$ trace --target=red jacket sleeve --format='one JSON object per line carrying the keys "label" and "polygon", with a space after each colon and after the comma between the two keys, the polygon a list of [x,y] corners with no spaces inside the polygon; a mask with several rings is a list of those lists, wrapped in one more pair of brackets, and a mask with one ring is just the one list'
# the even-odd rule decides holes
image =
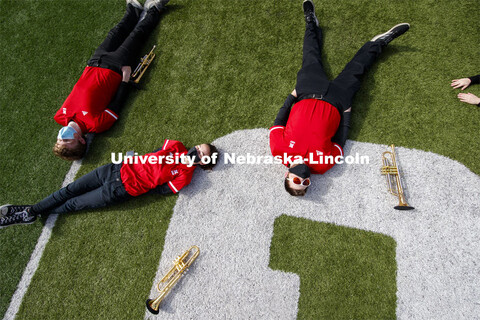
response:
{"label": "red jacket sleeve", "polygon": [[95,120],[95,128],[94,133],[99,133],[108,130],[115,122],[118,118],[118,116],[116,113],[109,109],[105,109]]}
{"label": "red jacket sleeve", "polygon": [[54,120],[59,124],[63,126],[67,126],[68,125],[68,121],[66,115],[65,116],[66,108],[62,107],[55,113]]}
{"label": "red jacket sleeve", "polygon": [[184,187],[188,185],[191,181],[193,173],[193,171],[188,171],[190,172],[183,172],[179,175],[173,180],[168,182],[168,185],[173,192],[173,193],[177,193]]}
{"label": "red jacket sleeve", "polygon": [[270,128],[269,133],[269,139],[271,152],[273,156],[280,155],[282,155],[281,148],[282,150],[283,142],[283,135],[285,128],[284,126],[274,126]]}

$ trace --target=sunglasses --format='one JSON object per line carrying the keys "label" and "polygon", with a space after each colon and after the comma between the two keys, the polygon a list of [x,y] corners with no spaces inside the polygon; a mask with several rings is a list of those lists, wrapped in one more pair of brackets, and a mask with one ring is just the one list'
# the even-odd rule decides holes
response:
{"label": "sunglasses", "polygon": [[303,179],[303,182],[302,179],[298,177],[293,177],[295,178],[291,179],[287,177],[286,179],[289,181],[293,181],[292,182],[297,185],[301,185],[306,186],[306,187],[310,185],[310,178]]}

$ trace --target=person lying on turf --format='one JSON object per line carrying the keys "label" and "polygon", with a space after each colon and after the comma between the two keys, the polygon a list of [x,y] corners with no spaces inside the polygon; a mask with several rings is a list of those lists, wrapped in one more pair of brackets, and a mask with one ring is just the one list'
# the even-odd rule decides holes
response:
{"label": "person lying on turf", "polygon": [[123,18],[108,34],[106,38],[96,50],[88,62],[80,78],[61,107],[54,116],[55,121],[63,126],[59,131],[53,150],[54,154],[66,160],[74,160],[81,159],[85,154],[87,145],[85,138],[85,133],[98,133],[108,130],[118,118],[119,112],[123,106],[128,92],[128,83],[130,78],[132,61],[137,57],[138,51],[159,22],[160,16],[169,0],[147,0],[144,7],[136,0],[127,0],[127,9]]}
{"label": "person lying on turf", "polygon": [[[451,86],[456,89],[457,88],[461,88],[462,91],[472,84],[479,84],[480,82],[480,75],[476,75],[468,78],[455,79],[451,81]],[[480,107],[480,97],[476,96],[475,94],[469,93],[459,93],[457,97],[458,97],[460,101]]]}
{"label": "person lying on turf", "polygon": [[408,23],[398,24],[385,33],[375,36],[362,47],[344,69],[333,81],[329,81],[323,69],[321,58],[322,31],[315,13],[314,3],[310,0],[304,0],[303,8],[306,24],[303,47],[303,56],[302,67],[298,73],[296,87],[288,97],[277,115],[273,125],[269,131],[270,148],[273,156],[279,156],[283,159],[283,163],[289,168],[285,176],[284,184],[287,192],[294,196],[304,196],[310,183],[310,173],[323,174],[335,165],[333,161],[326,161],[327,157],[331,159],[343,155],[343,147],[346,141],[350,124],[351,104],[355,93],[359,90],[362,77],[380,55],[384,47],[394,39],[406,32],[410,28]]}
{"label": "person lying on turf", "polygon": [[118,164],[106,164],[94,170],[48,196],[36,204],[27,206],[9,205],[0,206],[0,228],[16,224],[29,224],[34,222],[38,215],[49,214],[59,214],[87,209],[93,209],[106,206],[148,193],[164,194],[177,193],[191,182],[192,176],[197,166],[205,170],[210,170],[215,166],[218,155],[218,151],[216,147],[210,144],[201,144],[187,150],[181,142],[167,139],[161,148],[143,157],[145,159],[166,159],[162,161],[158,160],[152,161],[124,161]]}

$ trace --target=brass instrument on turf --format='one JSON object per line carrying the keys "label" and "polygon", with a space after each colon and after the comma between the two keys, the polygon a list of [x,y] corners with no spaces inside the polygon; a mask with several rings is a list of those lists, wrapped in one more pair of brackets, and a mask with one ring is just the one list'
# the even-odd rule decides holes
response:
{"label": "brass instrument on turf", "polygon": [[[146,302],[146,306],[149,311],[154,314],[159,314],[159,306],[162,301],[172,288],[177,282],[188,268],[198,256],[200,251],[197,246],[192,246],[182,255],[177,257],[174,261],[174,265],[164,277],[160,281],[157,286],[157,289],[160,294],[157,298],[153,299],[148,299]],[[160,285],[168,281],[162,288]],[[187,261],[185,260],[189,257]]]}
{"label": "brass instrument on turf", "polygon": [[391,146],[392,151],[387,151],[382,154],[383,165],[381,169],[381,174],[386,176],[386,181],[389,192],[399,198],[399,204],[393,208],[395,209],[400,210],[410,210],[415,208],[410,206],[409,206],[405,198],[402,185],[400,173],[397,165],[395,151],[393,143]]}
{"label": "brass instrument on turf", "polygon": [[155,57],[155,55],[153,52],[156,47],[156,45],[154,45],[150,52],[146,55],[141,58],[139,63],[131,75],[131,78],[134,83],[138,84],[143,75]]}

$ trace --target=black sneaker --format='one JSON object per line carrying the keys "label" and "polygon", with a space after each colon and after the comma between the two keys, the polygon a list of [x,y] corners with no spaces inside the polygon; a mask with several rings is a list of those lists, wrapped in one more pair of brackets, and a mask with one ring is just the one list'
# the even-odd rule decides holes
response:
{"label": "black sneaker", "polygon": [[6,227],[10,225],[19,224],[30,224],[34,222],[37,218],[37,216],[29,213],[27,208],[25,211],[17,212],[9,216],[3,217],[0,218],[0,229]]}
{"label": "black sneaker", "polygon": [[372,42],[377,41],[384,41],[386,45],[394,39],[403,34],[407,31],[409,30],[410,26],[408,23],[402,23],[396,25],[386,32],[382,34],[377,35],[371,40]]}
{"label": "black sneaker", "polygon": [[303,9],[306,23],[314,22],[318,28],[319,25],[319,22],[315,14],[315,10],[314,3],[313,4],[312,0],[305,0],[303,3]]}
{"label": "black sneaker", "polygon": [[139,18],[142,13],[144,9],[142,4],[137,1],[139,0],[126,0],[127,9],[130,4],[133,7],[136,14]]}
{"label": "black sneaker", "polygon": [[16,212],[20,212],[25,210],[30,207],[32,206],[28,205],[13,205],[8,204],[0,206],[0,217],[9,216]]}

